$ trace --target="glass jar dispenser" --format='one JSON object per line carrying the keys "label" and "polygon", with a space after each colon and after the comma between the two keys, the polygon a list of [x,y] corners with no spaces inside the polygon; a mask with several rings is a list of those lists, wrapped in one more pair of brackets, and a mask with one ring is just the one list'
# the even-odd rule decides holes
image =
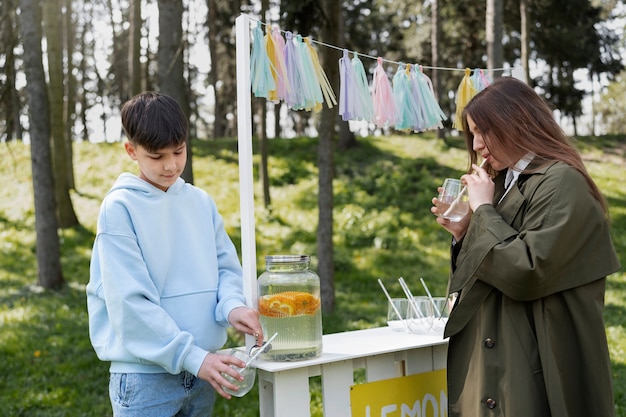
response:
{"label": "glass jar dispenser", "polygon": [[272,342],[272,347],[260,356],[266,360],[279,361],[297,361],[317,357],[322,353],[322,324],[320,294],[320,281],[318,275],[309,269],[310,257],[306,255],[270,255],[266,258],[266,270],[258,279],[258,308],[260,315],[260,321],[265,336],[269,337],[275,333],[279,334]]}

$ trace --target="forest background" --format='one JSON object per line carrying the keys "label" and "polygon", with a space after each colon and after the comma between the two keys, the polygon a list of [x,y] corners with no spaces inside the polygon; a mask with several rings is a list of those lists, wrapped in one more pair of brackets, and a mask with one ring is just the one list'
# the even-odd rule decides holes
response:
{"label": "forest background", "polygon": [[[31,278],[36,286],[62,292],[73,282],[62,255],[63,233],[84,229],[75,208],[77,189],[75,147],[82,142],[117,142],[123,140],[119,127],[119,106],[127,99],[141,90],[160,90],[179,100],[190,120],[192,143],[214,142],[237,135],[234,19],[242,13],[338,48],[319,47],[320,58],[335,91],[339,91],[337,63],[343,48],[392,61],[424,64],[444,112],[451,116],[455,109],[455,94],[464,68],[487,68],[495,78],[521,68],[521,75],[555,106],[555,115],[577,138],[580,129],[596,134],[622,135],[626,123],[626,88],[623,57],[625,5],[623,1],[545,0],[430,1],[368,0],[339,1],[331,0],[282,1],[152,0],[1,0],[0,5],[0,140],[6,144],[6,156],[15,143],[30,145],[35,240],[32,245],[37,267]],[[308,136],[315,137],[317,226],[314,246],[325,314],[336,308],[335,275],[342,265],[335,246],[338,235],[345,233],[334,218],[337,151],[355,155],[367,136],[395,134],[419,139],[423,134],[360,126],[358,131],[338,118],[336,109],[325,108],[319,113],[289,111],[284,104],[253,98],[253,131],[258,142],[255,171],[261,188],[259,205],[271,212],[273,179],[269,165],[271,141]],[[438,141],[449,148],[459,141],[449,119],[437,134]],[[194,155],[191,151],[184,178],[195,182]],[[10,217],[2,217],[2,228],[10,227]]]}

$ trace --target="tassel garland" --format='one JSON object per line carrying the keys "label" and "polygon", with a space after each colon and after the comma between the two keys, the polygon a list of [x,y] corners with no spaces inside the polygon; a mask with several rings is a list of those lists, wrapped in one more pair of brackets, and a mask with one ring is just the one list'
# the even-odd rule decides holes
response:
{"label": "tassel garland", "polygon": [[[383,66],[383,59],[379,56],[369,85],[365,66],[355,51],[351,60],[349,51],[345,49],[339,63],[340,90],[338,101],[338,112],[344,121],[366,121],[380,128],[392,127],[399,130],[423,131],[442,128],[447,117],[441,108],[434,93],[432,82],[420,65],[399,63],[391,81]],[[252,33],[253,41],[251,56],[251,87],[254,95],[275,102],[283,101],[291,110],[321,111],[324,102],[330,109],[337,105],[337,98],[320,63],[318,54],[311,39],[286,31],[284,39],[279,28],[268,25],[265,36],[258,24]],[[453,128],[462,130],[462,111],[473,96],[488,86],[493,81],[479,68],[472,70],[466,67],[464,76],[457,90]]]}

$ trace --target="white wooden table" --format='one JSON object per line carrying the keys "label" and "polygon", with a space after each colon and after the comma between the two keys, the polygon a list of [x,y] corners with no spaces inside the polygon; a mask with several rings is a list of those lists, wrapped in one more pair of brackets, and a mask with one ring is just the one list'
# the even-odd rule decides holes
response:
{"label": "white wooden table", "polygon": [[419,335],[393,331],[387,327],[377,328],[323,335],[323,354],[319,357],[303,361],[289,362],[275,362],[258,359],[254,362],[257,369],[261,417],[310,417],[310,396],[309,377],[321,376],[324,415],[328,417],[347,417],[351,416],[350,399],[350,387],[354,385],[354,369],[364,368],[366,381],[370,382],[446,368],[447,342],[440,332]]}

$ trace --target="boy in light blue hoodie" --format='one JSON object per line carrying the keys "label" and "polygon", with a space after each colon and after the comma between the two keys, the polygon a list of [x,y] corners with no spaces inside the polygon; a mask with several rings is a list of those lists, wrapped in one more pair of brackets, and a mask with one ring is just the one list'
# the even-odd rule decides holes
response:
{"label": "boy in light blue hoodie", "polygon": [[122,173],[104,199],[99,215],[90,268],[90,280],[86,289],[91,342],[99,358],[111,363],[109,390],[114,416],[211,416],[216,392],[226,398],[231,398],[221,387],[236,389],[221,373],[242,379],[229,365],[244,366],[243,362],[232,356],[214,353],[226,342],[226,327],[231,325],[238,331],[256,336],[258,345],[262,344],[263,336],[257,312],[245,305],[241,265],[234,246],[224,228],[223,221],[212,198],[203,191],[180,178],[186,162],[188,125],[181,108],[170,96],[146,91],[134,97],[122,107],[122,124],[128,138],[125,147],[127,154],[138,164],[139,174]]}

